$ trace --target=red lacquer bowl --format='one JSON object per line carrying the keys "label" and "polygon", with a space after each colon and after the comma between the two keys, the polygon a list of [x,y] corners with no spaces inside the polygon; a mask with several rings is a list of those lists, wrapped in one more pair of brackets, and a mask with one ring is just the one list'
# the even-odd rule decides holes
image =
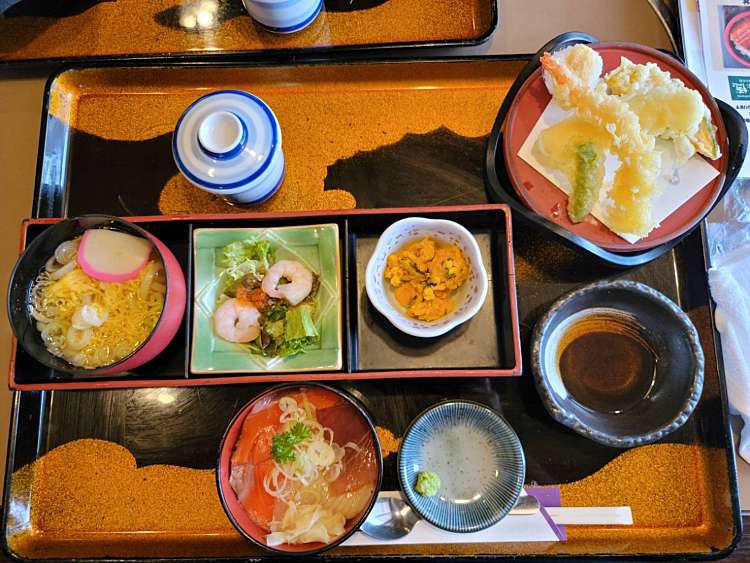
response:
{"label": "red lacquer bowl", "polygon": [[[320,384],[295,384],[273,386],[246,404],[231,421],[222,440],[219,450],[217,473],[217,484],[220,500],[227,515],[234,526],[243,536],[257,545],[269,551],[291,555],[310,555],[322,552],[340,544],[356,532],[371,510],[378,497],[382,482],[383,468],[382,454],[378,437],[370,416],[362,405],[349,395],[332,387]],[[346,416],[351,418],[353,424],[358,424],[369,429],[372,450],[377,466],[377,476],[372,495],[365,507],[356,517],[347,521],[345,533],[329,544],[311,543],[296,545],[284,544],[272,547],[267,545],[265,539],[268,532],[252,520],[239,500],[230,483],[231,467],[231,458],[246,418],[252,412],[256,412],[285,395],[303,390],[311,389],[318,393],[329,393],[337,399],[343,399],[343,403],[347,409]]]}
{"label": "red lacquer bowl", "polygon": [[[17,262],[11,276],[8,293],[8,318],[20,346],[38,362],[57,371],[88,377],[127,373],[152,359],[165,349],[174,337],[182,322],[186,304],[186,284],[182,270],[173,253],[161,242],[141,227],[117,217],[102,215],[86,215],[81,217],[62,220],[49,227],[30,243]],[[112,364],[94,369],[83,369],[72,365],[47,350],[31,316],[28,305],[28,293],[34,281],[58,245],[81,235],[88,229],[106,227],[151,240],[155,254],[161,259],[164,267],[166,284],[165,299],[161,315],[149,337],[126,357]]]}
{"label": "red lacquer bowl", "polygon": [[711,112],[713,121],[717,128],[717,134],[722,156],[716,161],[706,161],[720,172],[717,176],[667,218],[647,236],[631,245],[590,215],[583,221],[577,224],[569,221],[566,210],[568,196],[518,156],[518,152],[551,99],[543,81],[541,68],[535,71],[522,86],[509,110],[503,134],[503,148],[506,167],[513,186],[521,201],[534,212],[605,249],[622,252],[633,252],[652,248],[678,237],[694,226],[711,208],[719,196],[725,179],[728,165],[728,142],[724,123],[717,104],[698,78],[672,57],[654,49],[636,44],[616,42],[606,42],[589,45],[602,56],[604,74],[619,66],[621,57],[626,57],[635,63],[642,64],[652,62],[700,93]]}

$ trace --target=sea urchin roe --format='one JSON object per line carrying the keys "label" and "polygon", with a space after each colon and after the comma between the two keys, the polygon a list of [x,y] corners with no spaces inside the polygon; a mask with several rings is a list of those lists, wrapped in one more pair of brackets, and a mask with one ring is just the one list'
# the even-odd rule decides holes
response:
{"label": "sea urchin roe", "polygon": [[469,263],[459,247],[455,245],[440,245],[430,237],[425,238],[407,245],[400,250],[388,256],[384,276],[394,289],[394,295],[399,304],[406,308],[407,315],[425,321],[437,320],[453,311],[455,307],[452,297],[455,292],[466,280],[469,274]]}

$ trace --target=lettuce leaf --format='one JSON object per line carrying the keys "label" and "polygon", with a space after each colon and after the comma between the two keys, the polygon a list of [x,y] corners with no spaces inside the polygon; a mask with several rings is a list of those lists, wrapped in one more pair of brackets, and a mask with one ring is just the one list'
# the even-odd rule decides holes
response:
{"label": "lettuce leaf", "polygon": [[285,319],[286,324],[284,338],[286,342],[308,338],[316,338],[319,336],[312,317],[312,307],[305,305],[300,305],[288,309]]}
{"label": "lettuce leaf", "polygon": [[313,308],[308,305],[299,305],[285,310],[284,320],[268,320],[264,325],[264,333],[272,339],[271,343],[263,349],[262,353],[267,356],[283,357],[305,352],[306,348],[318,341],[319,335],[312,317]]}
{"label": "lettuce leaf", "polygon": [[220,267],[228,268],[235,267],[248,260],[260,262],[267,269],[273,259],[273,255],[270,242],[266,240],[245,240],[233,242],[223,247],[219,255],[218,263]]}
{"label": "lettuce leaf", "polygon": [[278,320],[274,321],[268,321],[264,324],[263,329],[273,340],[279,341],[284,339],[285,328],[285,324],[283,320]]}
{"label": "lettuce leaf", "polygon": [[265,240],[255,241],[249,240],[231,242],[220,250],[217,260],[219,267],[223,268],[221,275],[221,289],[223,293],[234,284],[247,276],[251,276],[257,283],[261,280],[273,260],[273,251],[269,242]]}
{"label": "lettuce leaf", "polygon": [[275,355],[280,357],[293,355],[305,352],[307,347],[313,344],[317,341],[317,338],[300,338],[302,339],[290,340],[285,340],[277,349]]}
{"label": "lettuce leaf", "polygon": [[234,293],[244,278],[248,277],[252,278],[253,283],[247,284],[251,286],[259,285],[264,275],[265,271],[261,262],[249,260],[237,265],[226,269],[222,273],[220,279],[220,287],[223,294],[225,292],[234,297]]}

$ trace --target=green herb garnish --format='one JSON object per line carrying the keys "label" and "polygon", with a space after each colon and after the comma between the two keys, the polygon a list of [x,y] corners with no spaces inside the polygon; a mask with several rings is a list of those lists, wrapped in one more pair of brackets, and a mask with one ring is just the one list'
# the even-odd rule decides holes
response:
{"label": "green herb garnish", "polygon": [[295,457],[293,447],[310,437],[311,432],[309,427],[302,423],[296,422],[289,431],[273,435],[271,452],[273,457],[277,462],[282,463],[294,461]]}

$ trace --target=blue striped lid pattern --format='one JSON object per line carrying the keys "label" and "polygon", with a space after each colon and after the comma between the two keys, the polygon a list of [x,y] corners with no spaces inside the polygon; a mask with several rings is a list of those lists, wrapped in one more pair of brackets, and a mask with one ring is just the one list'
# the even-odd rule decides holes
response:
{"label": "blue striped lid pattern", "polygon": [[321,0],[317,3],[316,7],[310,16],[299,22],[286,26],[274,26],[262,23],[263,26],[270,31],[281,33],[290,33],[302,30],[313,22],[317,18],[321,11],[324,4],[323,0]]}
{"label": "blue striped lid pattern", "polygon": [[[469,401],[446,401],[430,408],[417,417],[405,434],[399,453],[397,468],[401,487],[409,504],[421,518],[442,529],[453,532],[475,532],[489,527],[501,520],[512,508],[521,493],[525,477],[525,458],[520,442],[516,434],[500,415],[483,405]],[[419,472],[431,469],[424,465],[423,448],[431,438],[447,429],[468,426],[485,437],[492,452],[491,458],[496,477],[482,483],[476,482],[477,489],[472,496],[472,502],[456,502],[442,494],[431,497],[422,496],[413,489]]]}
{"label": "blue striped lid pattern", "polygon": [[[205,95],[196,100],[183,112],[176,124],[172,142],[172,151],[177,166],[181,173],[194,183],[205,188],[225,190],[241,187],[261,177],[271,164],[274,155],[281,147],[281,133],[278,120],[268,105],[258,97],[240,90],[218,90]],[[211,112],[218,110],[229,111],[237,116],[243,124],[245,142],[240,151],[229,158],[213,158],[200,147],[197,136],[197,130],[203,118]]]}

